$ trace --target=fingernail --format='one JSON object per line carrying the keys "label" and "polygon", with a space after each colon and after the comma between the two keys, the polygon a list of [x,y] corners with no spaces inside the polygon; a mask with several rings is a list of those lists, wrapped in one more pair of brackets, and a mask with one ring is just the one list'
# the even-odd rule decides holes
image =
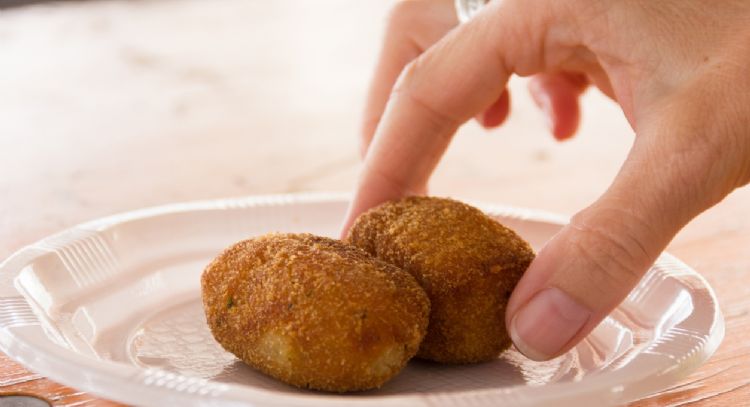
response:
{"label": "fingernail", "polygon": [[591,311],[574,300],[560,289],[553,287],[539,292],[524,306],[518,311],[511,321],[510,336],[519,351],[531,359],[542,361],[556,355],[583,327],[591,316]]}

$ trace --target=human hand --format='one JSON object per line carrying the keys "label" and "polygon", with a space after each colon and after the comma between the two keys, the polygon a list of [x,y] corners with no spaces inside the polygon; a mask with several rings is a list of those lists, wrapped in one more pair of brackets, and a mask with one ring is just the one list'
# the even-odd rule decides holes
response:
{"label": "human hand", "polygon": [[[361,135],[361,154],[364,158],[396,81],[403,68],[438,41],[458,23],[453,0],[411,0],[397,2],[390,14],[382,51],[369,90],[362,122]],[[529,83],[529,89],[536,104],[545,112],[550,129],[554,137],[560,140],[570,138],[578,127],[579,115],[578,97],[588,85],[587,77],[581,73],[561,72],[535,74]],[[506,88],[494,103],[484,111],[477,114],[475,118],[485,128],[498,127],[505,119],[509,111],[509,94]]]}
{"label": "human hand", "polygon": [[450,30],[455,21],[448,12],[449,1],[412,0],[399,3],[394,11],[368,103],[363,136],[366,156],[361,178],[344,225],[344,233],[361,212],[384,201],[424,191],[429,177],[458,127],[475,115],[486,125],[498,125],[509,111],[505,87],[510,75],[541,75],[534,96],[551,117],[553,133],[560,139],[572,134],[578,119],[577,98],[587,80],[618,102],[637,136],[629,155],[609,189],[596,202],[580,212],[542,249],[514,291],[507,310],[506,321],[515,345],[531,359],[550,359],[568,350],[583,338],[624,299],[677,232],[696,215],[722,200],[729,192],[750,182],[750,3],[742,1],[706,2],[696,0],[634,1],[629,2],[586,0],[493,0],[469,22]]}

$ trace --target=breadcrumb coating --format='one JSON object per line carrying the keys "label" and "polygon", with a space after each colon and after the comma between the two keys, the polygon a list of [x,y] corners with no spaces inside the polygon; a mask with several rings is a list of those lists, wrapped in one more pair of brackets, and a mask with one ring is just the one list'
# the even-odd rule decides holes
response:
{"label": "breadcrumb coating", "polygon": [[505,326],[505,311],[510,294],[534,257],[533,248],[514,232],[475,208],[452,199],[429,197],[409,197],[401,200],[388,202],[361,215],[350,230],[346,241],[383,260],[402,268],[414,276],[427,293],[431,303],[429,330],[416,356],[444,363],[471,363],[494,359],[512,344]]}
{"label": "breadcrumb coating", "polygon": [[356,391],[379,387],[397,374],[417,351],[427,329],[429,310],[429,300],[414,278],[399,268],[374,258],[359,249],[336,240],[307,234],[270,234],[237,243],[224,251],[205,270],[201,279],[203,302],[208,324],[216,340],[226,349],[254,368],[294,386],[336,392]]}

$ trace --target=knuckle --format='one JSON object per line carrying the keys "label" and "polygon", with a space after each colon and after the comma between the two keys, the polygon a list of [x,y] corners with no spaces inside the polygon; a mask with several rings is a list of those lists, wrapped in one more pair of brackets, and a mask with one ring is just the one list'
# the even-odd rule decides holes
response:
{"label": "knuckle", "polygon": [[406,65],[391,93],[391,99],[402,98],[412,106],[417,108],[422,113],[422,117],[430,121],[436,129],[453,129],[458,127],[462,122],[459,118],[455,117],[436,104],[435,99],[429,96],[430,86],[421,86],[422,79],[424,68],[424,54],[417,58]]}
{"label": "knuckle", "polygon": [[420,119],[424,120],[428,127],[435,131],[435,136],[445,135],[446,136],[452,136],[453,132],[460,126],[461,121],[439,108],[434,106],[428,99],[413,91],[398,89],[394,89],[394,97],[405,98],[411,106],[419,112]]}
{"label": "knuckle", "polygon": [[645,272],[651,261],[651,257],[644,246],[633,232],[631,227],[624,226],[625,220],[612,220],[603,227],[601,222],[593,223],[588,223],[575,216],[570,225],[576,230],[576,236],[572,241],[573,248],[585,266],[593,269],[593,278],[597,279],[600,286],[631,286],[636,284]]}

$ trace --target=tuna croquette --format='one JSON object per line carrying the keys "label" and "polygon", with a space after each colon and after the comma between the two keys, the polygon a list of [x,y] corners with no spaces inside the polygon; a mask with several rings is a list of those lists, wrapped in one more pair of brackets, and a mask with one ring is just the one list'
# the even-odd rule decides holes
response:
{"label": "tuna croquette", "polygon": [[429,310],[429,300],[415,278],[401,269],[372,257],[359,249],[336,240],[305,234],[271,234],[238,243],[224,251],[206,268],[201,279],[203,302],[208,324],[216,340],[226,349],[254,368],[294,386],[329,391],[342,392],[377,388],[397,374],[417,351],[427,329]]}
{"label": "tuna croquette", "polygon": [[431,303],[431,311],[428,331],[417,355],[422,358],[445,363],[466,363],[492,360],[512,344],[505,327],[505,309],[512,290],[534,257],[533,249],[515,233],[475,208],[451,199],[427,197],[410,197],[398,201],[388,202],[361,215],[350,230],[347,241],[375,256],[407,271],[415,277],[427,293]]}

